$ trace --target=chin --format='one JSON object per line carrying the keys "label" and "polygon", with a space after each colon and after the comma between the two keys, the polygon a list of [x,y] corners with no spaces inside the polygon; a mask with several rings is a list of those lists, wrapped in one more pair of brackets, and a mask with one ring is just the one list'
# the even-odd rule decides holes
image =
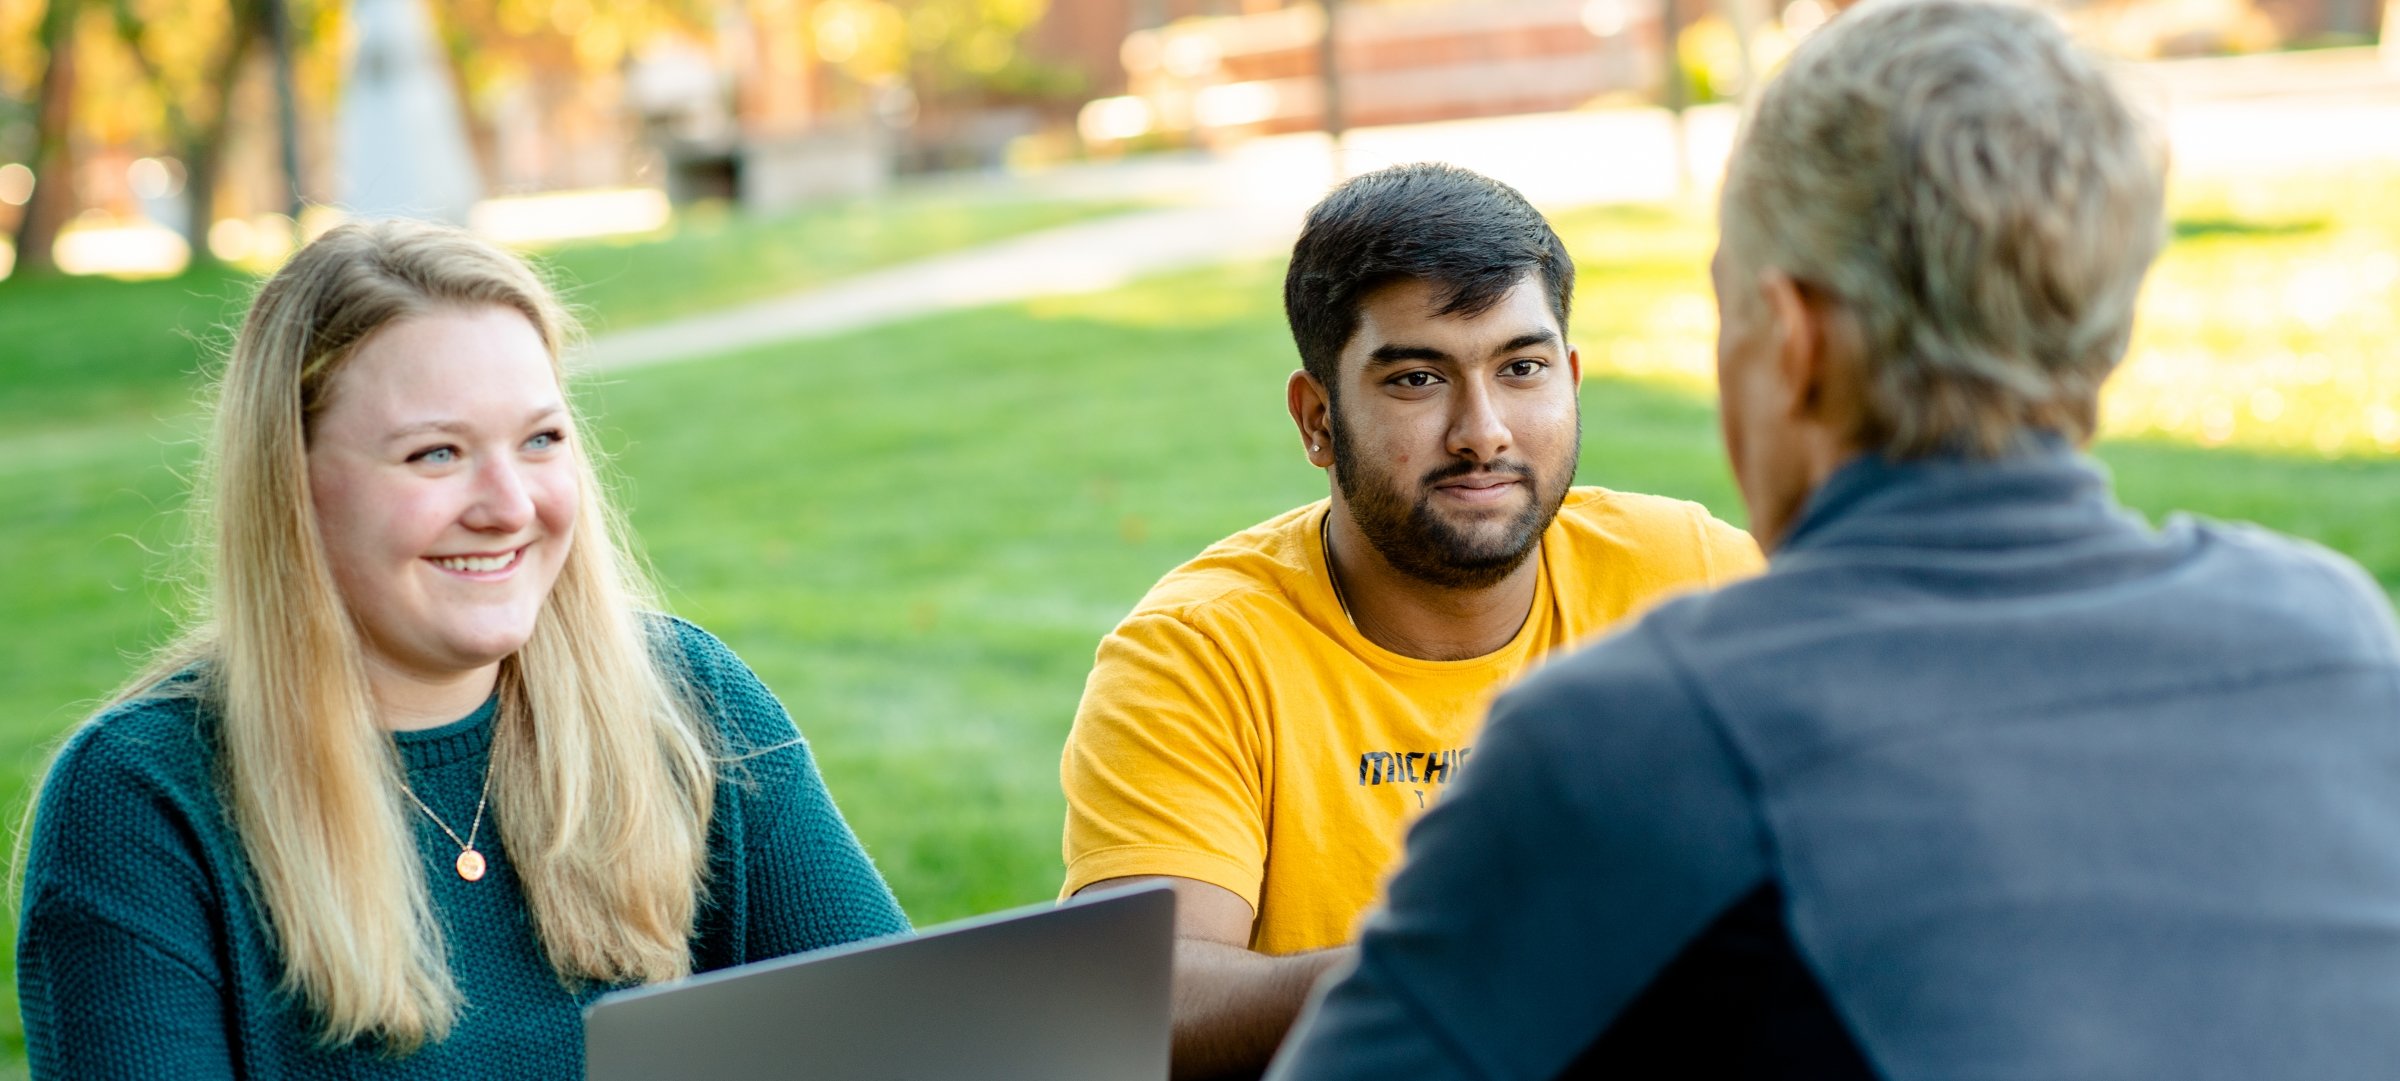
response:
{"label": "chin", "polygon": [[463,631],[448,637],[445,651],[467,668],[475,668],[498,662],[518,652],[532,638],[533,625],[529,622],[522,627],[484,628]]}

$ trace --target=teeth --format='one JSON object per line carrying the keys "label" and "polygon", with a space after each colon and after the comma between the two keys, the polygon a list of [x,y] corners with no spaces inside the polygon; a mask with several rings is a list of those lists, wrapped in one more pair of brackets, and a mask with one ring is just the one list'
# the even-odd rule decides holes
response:
{"label": "teeth", "polygon": [[433,560],[440,566],[455,571],[473,573],[497,571],[510,565],[516,557],[517,553],[513,551],[494,556],[484,557],[447,557]]}

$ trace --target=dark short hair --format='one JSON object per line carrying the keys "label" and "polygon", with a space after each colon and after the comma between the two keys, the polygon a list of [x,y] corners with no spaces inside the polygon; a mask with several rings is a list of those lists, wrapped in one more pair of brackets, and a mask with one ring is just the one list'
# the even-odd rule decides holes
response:
{"label": "dark short hair", "polygon": [[1363,297],[1390,282],[1413,279],[1433,284],[1438,315],[1476,315],[1492,307],[1531,272],[1540,274],[1562,335],[1567,327],[1575,270],[1563,244],[1546,219],[1512,187],[1468,169],[1434,162],[1391,166],[1354,178],[1338,187],[1312,209],[1295,246],[1284,289],[1286,315],[1305,369],[1334,395],[1338,354],[1356,332]]}

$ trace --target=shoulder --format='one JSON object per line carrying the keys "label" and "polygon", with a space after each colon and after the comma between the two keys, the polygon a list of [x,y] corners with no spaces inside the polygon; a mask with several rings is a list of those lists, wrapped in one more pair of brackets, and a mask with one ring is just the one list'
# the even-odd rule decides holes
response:
{"label": "shoulder", "polygon": [[1752,786],[1752,770],[1657,630],[1643,623],[1549,662],[1497,699],[1464,776],[1471,785],[1544,793],[1556,812],[1622,834],[1704,808],[1709,820],[1743,804]]}
{"label": "shoulder", "polygon": [[1324,620],[1340,618],[1338,603],[1320,572],[1318,529],[1327,503],[1320,501],[1294,509],[1219,542],[1169,573],[1100,641],[1078,713],[1078,739],[1093,725],[1112,720],[1153,731],[1181,710],[1211,723],[1240,709],[1264,672],[1307,663],[1321,648]]}
{"label": "shoulder", "polygon": [[1181,656],[1209,661],[1249,656],[1270,643],[1285,642],[1306,631],[1304,625],[1337,605],[1320,569],[1318,529],[1327,504],[1321,500],[1284,513],[1217,542],[1161,578],[1102,642],[1100,660],[1104,666],[1117,657],[1162,659]]}
{"label": "shoulder", "polygon": [[659,661],[683,672],[697,682],[723,678],[731,671],[748,672],[747,668],[725,642],[696,624],[681,617],[663,613],[649,613],[644,617],[647,630],[652,640],[652,648]]}
{"label": "shoulder", "polygon": [[2180,513],[2168,520],[2162,532],[2171,538],[2180,533],[2221,557],[2248,563],[2250,571],[2288,574],[2321,581],[2322,586],[2342,593],[2380,595],[2381,590],[2356,563],[2336,551],[2313,541],[2288,535],[2252,523],[2211,519]]}
{"label": "shoulder", "polygon": [[2270,634],[2289,642],[2307,639],[2387,660],[2400,656],[2400,630],[2396,630],[2391,602],[2382,585],[2351,559],[2318,543],[2281,534],[2254,524],[2216,521],[2181,515],[2168,521],[2162,533],[2173,539],[2180,533],[2199,553],[2207,569],[2196,578],[2204,589],[2225,603],[2241,606],[2240,624],[2255,633]]}
{"label": "shoulder", "polygon": [[1636,726],[1690,727],[1707,722],[1702,701],[1692,693],[1689,678],[1666,641],[1667,626],[1677,621],[1677,608],[1693,602],[1685,598],[1672,601],[1625,631],[1608,636],[1547,663],[1498,698],[1493,710],[1494,732],[1506,717],[1514,738],[1538,743],[1577,744],[1610,739]]}
{"label": "shoulder", "polygon": [[1638,565],[1645,577],[1720,583],[1756,573],[1765,563],[1753,538],[1746,532],[1715,517],[1705,506],[1689,500],[1585,486],[1570,489],[1547,539],[1556,539],[1568,558],[1585,563],[1610,561]]}
{"label": "shoulder", "polygon": [[1166,573],[1137,604],[1128,620],[1161,616],[1196,622],[1213,612],[1257,606],[1292,608],[1295,597],[1311,588],[1318,576],[1308,545],[1316,543],[1316,527],[1327,505],[1321,500],[1281,514],[1210,545],[1192,559]]}
{"label": "shoulder", "polygon": [[673,615],[655,614],[648,617],[654,652],[664,669],[683,689],[728,754],[738,757],[801,744],[800,734],[785,707],[727,643],[694,623]]}
{"label": "shoulder", "polygon": [[170,859],[194,877],[207,858],[199,849],[229,837],[230,826],[221,808],[214,779],[216,755],[212,713],[189,687],[166,687],[107,709],[71,733],[52,761],[38,795],[27,851],[24,891],[29,901],[62,886],[81,894],[106,895],[154,890]]}
{"label": "shoulder", "polygon": [[44,783],[44,801],[96,785],[108,789],[207,790],[216,754],[212,715],[196,688],[185,685],[164,685],[101,712],[71,732],[53,760]]}

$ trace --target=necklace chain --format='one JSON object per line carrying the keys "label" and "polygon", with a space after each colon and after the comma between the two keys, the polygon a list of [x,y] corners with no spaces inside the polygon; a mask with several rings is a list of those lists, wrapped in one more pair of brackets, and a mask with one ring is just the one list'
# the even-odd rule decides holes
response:
{"label": "necklace chain", "polygon": [[1326,513],[1320,520],[1319,536],[1321,552],[1333,592],[1343,614],[1354,630],[1358,629],[1356,619],[1348,604],[1330,548],[1330,526],[1331,510],[1329,506]]}
{"label": "necklace chain", "polygon": [[461,849],[456,865],[459,875],[470,882],[480,879],[484,871],[485,862],[474,845],[487,804],[493,765],[496,758],[496,747],[487,748],[487,761],[476,811],[467,836],[463,839],[450,827],[413,791],[404,774],[402,778],[403,791],[422,813]]}

